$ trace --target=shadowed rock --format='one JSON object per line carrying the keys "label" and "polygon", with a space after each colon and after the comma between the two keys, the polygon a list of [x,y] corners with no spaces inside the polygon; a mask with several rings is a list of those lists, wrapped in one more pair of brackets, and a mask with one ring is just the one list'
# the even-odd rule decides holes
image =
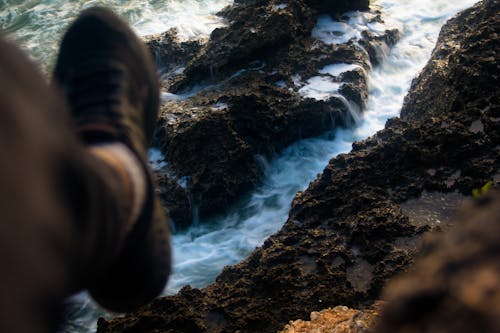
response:
{"label": "shadowed rock", "polygon": [[184,75],[181,80],[170,87],[171,92],[178,92],[184,90],[190,86],[205,81],[214,82],[226,77],[245,66],[248,62],[265,57],[275,52],[275,50],[286,46],[297,38],[307,36],[313,28],[315,21],[309,7],[301,1],[290,0],[285,8],[275,7],[274,0],[266,4],[237,6],[230,11],[224,13],[224,17],[230,22],[227,27],[218,28],[213,31],[208,42],[193,59],[188,62]]}
{"label": "shadowed rock", "polygon": [[[177,178],[186,180],[185,192],[179,197],[173,193],[176,182],[165,178],[159,183],[165,185],[165,197],[170,196],[174,202],[189,196],[192,204],[198,206],[203,216],[223,211],[240,195],[252,189],[259,181],[264,171],[258,157],[268,159],[298,139],[318,135],[337,126],[346,126],[353,123],[350,112],[342,100],[336,97],[323,101],[302,98],[298,93],[284,89],[274,84],[261,81],[262,74],[251,72],[231,81],[236,87],[230,84],[221,92],[201,93],[194,98],[184,101],[167,102],[161,115],[156,136],[159,144]],[[186,226],[190,224],[190,211],[193,207],[167,205],[177,226]],[[359,76],[360,86],[367,87],[363,77]],[[351,98],[355,99],[357,95],[353,93]]]}
{"label": "shadowed rock", "polygon": [[[369,10],[369,0],[305,0],[304,3],[320,13],[325,14],[338,15],[348,11],[357,10]],[[235,0],[234,3],[243,5],[268,4],[273,3],[278,6],[283,7],[287,5],[288,1],[280,0],[276,1],[268,0]]]}
{"label": "shadowed rock", "polygon": [[327,13],[333,15],[338,15],[350,10],[367,10],[369,6],[369,0],[305,0],[306,3],[316,10],[322,13]]}
{"label": "shadowed rock", "polygon": [[500,193],[497,192],[468,205],[457,219],[456,227],[444,235],[437,236],[427,241],[422,249],[422,255],[409,273],[390,284],[384,297],[388,301],[376,332],[392,332],[397,333],[424,332],[461,333],[500,332],[500,278]]}

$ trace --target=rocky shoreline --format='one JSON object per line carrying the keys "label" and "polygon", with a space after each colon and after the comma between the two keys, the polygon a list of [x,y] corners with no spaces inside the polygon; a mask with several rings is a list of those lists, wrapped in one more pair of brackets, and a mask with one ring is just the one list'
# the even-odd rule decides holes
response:
{"label": "rocky shoreline", "polygon": [[[427,213],[439,212],[447,202],[456,209],[462,199],[489,182],[498,187],[500,180],[500,122],[497,41],[500,22],[498,1],[486,0],[459,14],[444,26],[430,61],[413,83],[402,110],[401,117],[389,120],[384,129],[368,139],[353,144],[352,152],[335,157],[306,191],[297,194],[287,221],[281,230],[269,238],[244,261],[234,266],[226,267],[213,284],[203,289],[184,288],[175,296],[159,298],[135,313],[109,321],[99,320],[98,332],[278,332],[292,319],[307,318],[311,312],[340,305],[367,310],[381,297],[382,288],[396,275],[407,270],[413,263],[423,239],[427,234],[455,228],[451,219],[446,223],[437,223],[420,212],[414,215],[415,209],[424,206]],[[223,156],[228,156],[234,142],[225,122],[196,110],[195,121],[187,123],[177,120],[169,126],[178,128],[171,137],[176,138],[184,129],[195,142],[208,139],[198,132],[215,130],[212,134],[224,141]],[[240,84],[259,84],[259,89],[270,90],[290,102],[295,100],[292,92],[275,88],[257,71],[251,71]],[[250,111],[239,110],[252,101],[247,95],[235,93],[235,101],[244,98],[240,105],[229,98],[225,104],[238,106],[220,111],[220,119],[242,116]],[[242,161],[250,184],[259,177],[250,167],[256,145],[250,147],[251,154],[240,154],[241,159],[223,160],[234,167]],[[399,304],[405,309],[397,297],[388,306],[388,321],[398,322]],[[173,139],[163,139],[163,150],[167,157],[183,154],[189,158],[193,151],[171,152]],[[206,106],[221,102],[218,92],[211,92],[202,98]],[[190,80],[188,75],[172,81],[174,87],[184,87]],[[168,132],[168,110],[163,111],[163,131]],[[207,185],[200,180],[204,199],[210,197]],[[498,232],[484,244],[498,244]],[[410,286],[405,292],[418,298],[419,293]],[[269,142],[273,142],[273,130],[265,131]],[[496,312],[477,306],[493,318]],[[365,332],[366,328],[360,327],[346,332]],[[184,100],[175,105],[182,107],[193,101]],[[494,295],[498,295],[498,284],[492,284]],[[282,139],[276,145],[286,145],[290,139]],[[257,6],[268,1],[247,1]],[[491,255],[498,255],[497,247],[485,245],[494,250]],[[261,96],[263,102],[273,105],[273,101]],[[215,158],[217,150],[210,150],[209,156]],[[236,175],[230,174],[227,182],[233,182]],[[252,121],[254,113],[240,123]],[[209,158],[205,165],[206,171],[212,165]],[[217,71],[226,72],[226,62]],[[222,196],[223,203],[215,206],[225,206],[228,200]],[[474,227],[469,225],[465,230],[469,234]],[[312,103],[308,99],[296,103]],[[276,131],[277,137],[286,131]],[[194,68],[200,68],[201,59]],[[229,185],[219,191],[228,191]]]}
{"label": "rocky shoreline", "polygon": [[[164,72],[165,98],[155,136],[155,145],[159,147],[165,156],[169,168],[158,174],[161,196],[177,228],[185,228],[196,220],[225,212],[233,203],[256,186],[264,175],[263,163],[297,140],[316,136],[340,126],[350,126],[365,106],[367,97],[367,72],[381,55],[381,51],[393,45],[398,39],[397,29],[376,34],[365,31],[359,38],[332,45],[310,36],[318,17],[318,10],[326,9],[346,22],[350,18],[339,15],[346,9],[367,9],[367,2],[363,1],[323,5],[330,2],[312,1],[294,0],[284,4],[280,1],[240,1],[220,13],[228,23],[227,27],[216,29],[206,44],[195,42],[178,42],[173,31],[149,38],[149,44]],[[336,93],[318,92],[307,95],[310,80],[319,80],[332,87],[339,86]],[[371,13],[370,20],[383,24],[379,13]],[[346,67],[342,70],[328,71],[335,64]]]}

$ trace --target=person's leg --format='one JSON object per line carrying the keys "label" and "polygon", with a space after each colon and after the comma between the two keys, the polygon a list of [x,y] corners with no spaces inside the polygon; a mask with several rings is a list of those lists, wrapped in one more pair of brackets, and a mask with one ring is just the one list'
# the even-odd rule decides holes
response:
{"label": "person's leg", "polygon": [[[130,179],[129,185],[136,188],[131,192],[136,195],[129,198],[127,216],[138,214],[138,218],[131,220],[132,224],[122,228],[130,231],[120,249],[118,255],[111,265],[107,262],[98,262],[90,267],[88,288],[92,296],[102,305],[114,311],[126,311],[149,300],[161,291],[169,274],[170,256],[168,241],[167,223],[164,212],[154,192],[153,182],[147,159],[147,148],[151,139],[159,107],[159,84],[151,54],[127,24],[110,11],[102,8],[92,8],[83,12],[67,31],[63,39],[54,71],[54,81],[62,90],[69,104],[75,132],[93,155],[111,165],[122,164]],[[141,173],[146,186],[143,197],[137,195]],[[106,248],[100,250],[92,258],[100,258],[100,254],[108,252]]]}
{"label": "person's leg", "polygon": [[[62,98],[49,88],[34,66],[21,51],[0,37],[0,128],[0,295],[0,332],[46,332],[55,322],[58,302],[75,284],[74,280],[82,262],[79,256],[81,239],[70,212],[71,198],[64,196],[62,189],[72,183],[70,174],[84,173],[78,162],[72,162],[71,157],[83,151],[68,127],[68,115]],[[84,201],[87,195],[81,192],[80,197]]]}
{"label": "person's leg", "polygon": [[[46,332],[54,325],[57,305],[69,292],[88,287],[97,300],[112,310],[127,310],[147,302],[161,291],[169,274],[170,258],[167,224],[163,211],[155,199],[151,177],[147,168],[144,155],[138,155],[135,147],[126,141],[96,140],[84,147],[74,134],[75,114],[70,118],[63,100],[54,90],[50,89],[25,55],[11,44],[0,38],[0,185],[0,296],[0,332]],[[146,186],[142,195],[134,191],[142,184]],[[133,209],[134,202],[139,202],[140,209]],[[131,214],[140,216],[136,219],[130,219]],[[143,112],[136,104],[133,109]],[[145,141],[141,149],[146,150]]]}

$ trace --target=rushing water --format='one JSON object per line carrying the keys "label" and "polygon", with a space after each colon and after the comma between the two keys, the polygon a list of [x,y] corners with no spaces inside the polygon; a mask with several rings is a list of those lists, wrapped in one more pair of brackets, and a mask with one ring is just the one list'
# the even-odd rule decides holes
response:
{"label": "rushing water", "polygon": [[[338,130],[319,137],[300,141],[288,148],[272,161],[262,161],[267,173],[261,185],[253,193],[236,205],[229,214],[192,227],[187,231],[173,235],[174,259],[174,272],[165,293],[173,293],[186,284],[201,288],[212,281],[225,265],[235,264],[247,255],[267,237],[278,230],[286,220],[292,199],[298,190],[304,190],[307,186],[326,165],[331,157],[349,151],[353,141],[363,139],[382,128],[388,118],[398,116],[403,100],[412,80],[429,58],[442,24],[457,12],[474,4],[477,0],[435,0],[431,1],[415,0],[374,0],[371,6],[382,11],[385,25],[370,23],[370,14],[350,13],[348,21],[339,23],[326,16],[320,18],[312,35],[332,45],[348,38],[359,38],[360,31],[368,29],[376,34],[390,27],[396,27],[401,31],[402,37],[395,47],[387,52],[381,64],[369,72],[369,98],[367,108],[355,128]],[[49,66],[61,31],[80,9],[99,3],[109,4],[127,17],[141,35],[162,31],[173,26],[179,27],[184,38],[193,38],[206,35],[216,26],[223,23],[211,14],[232,1],[226,0],[108,1],[26,1],[0,1],[0,26],[10,32],[45,67]],[[92,331],[95,327],[96,310],[84,293],[73,299],[70,317],[70,323],[65,330],[69,332]],[[338,86],[314,77],[296,79],[303,87],[301,93],[320,99],[337,94]],[[325,67],[320,74],[329,73],[334,76],[353,67],[345,64],[339,66]],[[153,152],[152,156],[158,164],[160,158]]]}
{"label": "rushing water", "polygon": [[[254,191],[249,198],[238,204],[231,213],[210,223],[195,226],[186,232],[175,235],[173,240],[175,249],[174,274],[166,291],[174,292],[187,283],[200,288],[212,281],[225,265],[237,263],[270,235],[278,230],[286,220],[292,199],[298,190],[304,190],[310,182],[324,169],[330,158],[340,153],[349,152],[353,141],[363,139],[383,128],[386,119],[399,115],[403,100],[412,80],[429,58],[441,27],[445,21],[459,11],[474,4],[476,0],[449,1],[445,0],[427,1],[415,0],[402,2],[397,0],[373,1],[373,7],[381,10],[386,23],[385,27],[369,24],[369,14],[351,13],[348,25],[341,26],[327,17],[321,17],[316,28],[317,37],[328,43],[335,43],[339,31],[351,33],[354,38],[359,35],[359,30],[368,29],[375,33],[381,32],[381,28],[396,27],[402,32],[402,38],[393,49],[389,51],[383,62],[369,73],[369,97],[368,106],[357,126],[353,129],[343,129],[315,138],[303,140],[289,147],[277,158],[268,162],[266,175],[261,186]],[[319,86],[311,86],[316,89],[328,93],[328,89],[320,82]],[[335,94],[337,87],[332,85],[330,93]],[[306,78],[307,85],[311,84],[310,78]]]}

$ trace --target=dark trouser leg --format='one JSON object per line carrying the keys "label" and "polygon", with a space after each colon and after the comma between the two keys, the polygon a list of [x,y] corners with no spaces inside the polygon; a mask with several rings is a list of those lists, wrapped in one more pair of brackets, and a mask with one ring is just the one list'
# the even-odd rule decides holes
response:
{"label": "dark trouser leg", "polygon": [[[87,153],[72,133],[65,107],[60,96],[48,87],[41,76],[21,52],[8,43],[0,40],[0,140],[0,286],[0,332],[49,332],[54,322],[57,305],[67,293],[89,286],[96,286],[98,295],[102,279],[109,284],[109,276],[113,276],[117,261],[123,260],[120,251],[126,237],[123,226],[126,220],[127,204],[123,196],[123,185],[115,171],[102,161]],[[146,257],[134,260],[150,263],[148,272],[129,272],[138,276],[133,281],[164,281],[167,268],[152,269],[153,265],[168,261],[166,234],[163,229],[157,238],[152,231],[143,233],[157,243],[137,251],[137,255]],[[135,293],[151,295],[150,286],[144,284],[136,286]],[[130,281],[116,282],[126,288]]]}

